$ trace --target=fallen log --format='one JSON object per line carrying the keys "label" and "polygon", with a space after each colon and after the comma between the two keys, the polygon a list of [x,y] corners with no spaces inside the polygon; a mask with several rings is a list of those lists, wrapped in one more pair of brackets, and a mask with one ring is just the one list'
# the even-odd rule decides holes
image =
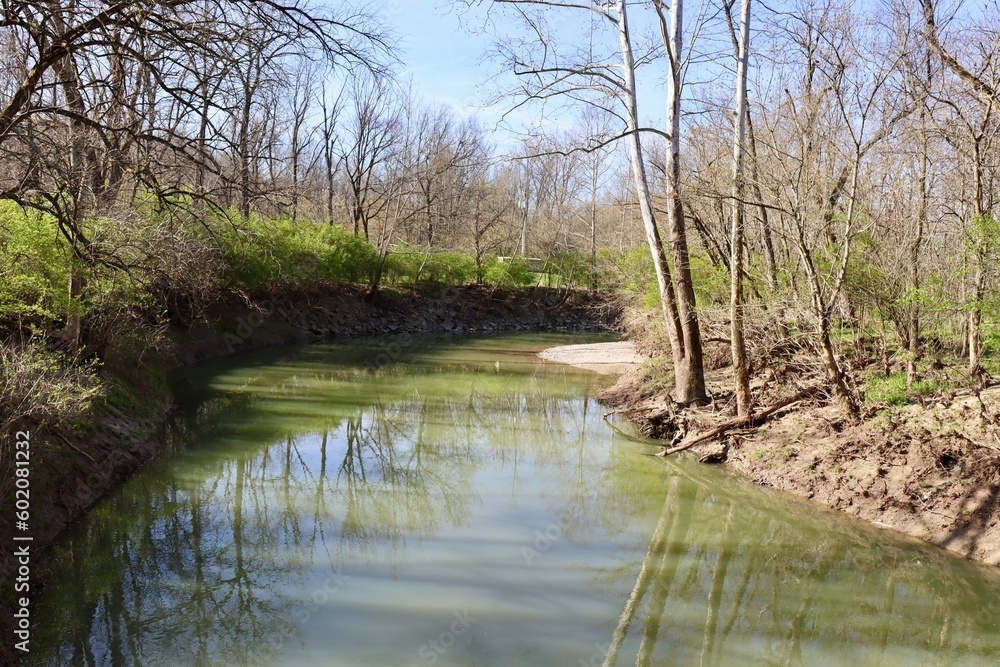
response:
{"label": "fallen log", "polygon": [[804,400],[819,393],[820,389],[816,386],[804,390],[789,398],[781,401],[753,414],[735,418],[725,422],[714,428],[689,440],[669,449],[665,448],[654,456],[665,457],[671,454],[686,450],[697,444],[710,440],[734,428],[745,426],[758,426],[772,415],[789,406]]}

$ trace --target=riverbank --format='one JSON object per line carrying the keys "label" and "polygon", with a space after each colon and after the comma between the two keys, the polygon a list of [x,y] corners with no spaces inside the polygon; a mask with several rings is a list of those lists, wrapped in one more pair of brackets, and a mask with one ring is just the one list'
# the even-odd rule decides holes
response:
{"label": "riverbank", "polygon": [[[836,406],[818,395],[790,404],[757,428],[733,428],[680,454],[718,461],[759,485],[778,489],[956,552],[971,559],[992,565],[1000,565],[1000,386],[981,391],[951,390],[924,398],[919,404],[871,407],[856,423],[844,419]],[[716,371],[708,377],[709,392],[718,399],[708,407],[677,411],[662,388],[652,387],[642,367],[627,373],[598,396],[598,400],[634,421],[645,435],[673,445],[709,431],[731,418],[731,381],[726,370]],[[797,392],[795,386],[770,393],[761,405],[773,405]],[[664,447],[651,448],[650,454],[663,452]]]}
{"label": "riverbank", "polygon": [[[364,288],[346,287],[327,292],[312,290],[266,292],[251,295],[231,294],[215,303],[209,317],[188,327],[171,326],[158,350],[144,350],[137,361],[120,374],[103,378],[108,393],[95,403],[87,421],[72,430],[32,429],[31,531],[35,584],[39,583],[38,557],[65,527],[149,460],[162,445],[162,425],[173,402],[165,378],[169,371],[198,361],[279,345],[358,336],[458,333],[498,333],[512,331],[606,331],[614,328],[619,313],[599,295],[548,288],[505,290],[473,286],[414,293],[383,290],[372,300]],[[0,587],[4,592],[5,610],[11,608],[13,556],[8,554],[0,565]],[[3,515],[3,535],[11,535],[13,516]],[[129,366],[123,359],[115,359],[115,368]],[[13,656],[5,652],[0,658],[7,665]],[[10,618],[5,618],[5,636],[9,636]]]}

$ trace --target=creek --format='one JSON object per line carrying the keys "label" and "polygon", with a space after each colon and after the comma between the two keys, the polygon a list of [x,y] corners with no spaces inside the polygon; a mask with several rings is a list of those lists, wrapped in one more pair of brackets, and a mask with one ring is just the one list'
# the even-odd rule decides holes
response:
{"label": "creek", "polygon": [[[620,665],[996,665],[1000,659],[1000,578],[996,570],[745,482],[732,474],[682,458],[663,460],[648,456],[654,449],[611,429],[593,395],[609,378],[538,359],[534,353],[555,344],[591,342],[594,336],[533,334],[483,338],[369,339],[276,349],[190,367],[172,378],[178,407],[167,427],[167,444],[155,459],[68,529],[46,558],[47,588],[33,603],[32,664],[44,665],[537,666]],[[611,416],[614,427],[628,433],[630,425]]]}

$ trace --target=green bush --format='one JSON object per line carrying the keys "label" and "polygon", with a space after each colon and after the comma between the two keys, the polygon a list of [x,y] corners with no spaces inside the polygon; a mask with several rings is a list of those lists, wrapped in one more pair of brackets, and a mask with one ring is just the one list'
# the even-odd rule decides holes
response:
{"label": "green bush", "polygon": [[241,287],[250,288],[289,283],[362,282],[372,278],[377,262],[377,252],[371,244],[338,226],[332,226],[303,221],[293,223],[290,219],[267,220],[252,217],[226,226],[220,236],[225,261],[230,270],[232,282]]}
{"label": "green bush", "polygon": [[549,284],[553,285],[589,288],[592,284],[592,274],[590,257],[589,253],[575,252],[559,252],[553,254],[543,265],[549,276]]}
{"label": "green bush", "polygon": [[915,380],[908,391],[906,385],[906,372],[898,372],[892,374],[888,377],[876,376],[869,378],[864,389],[864,398],[867,403],[874,404],[886,404],[892,406],[899,406],[912,402],[914,399],[934,394],[952,387],[953,383],[941,380]]}
{"label": "green bush", "polygon": [[427,282],[443,285],[464,285],[474,281],[476,274],[476,266],[475,261],[469,254],[458,252],[434,252],[428,256],[421,279]]}
{"label": "green bush", "polygon": [[68,305],[68,287],[70,260],[70,246],[59,233],[54,219],[33,211],[26,211],[12,202],[0,201],[0,321],[19,319],[33,319],[56,320],[65,313]]}
{"label": "green bush", "polygon": [[712,262],[708,255],[702,252],[691,252],[690,257],[690,263],[692,279],[696,294],[697,304],[701,306],[729,304],[731,285],[730,271],[725,267],[717,265]]}
{"label": "green bush", "polygon": [[613,289],[622,292],[632,298],[638,307],[648,310],[660,309],[660,294],[652,259],[647,245],[639,245],[624,254],[614,251],[602,251],[602,264],[606,266],[604,282]]}
{"label": "green bush", "polygon": [[523,257],[511,257],[502,262],[496,256],[492,256],[483,263],[482,271],[484,283],[498,287],[509,288],[532,285],[536,282],[537,274],[531,271],[529,264]]}
{"label": "green bush", "polygon": [[909,402],[910,396],[906,388],[906,373],[894,373],[887,377],[876,376],[869,379],[865,386],[864,397],[866,402],[876,404],[887,404],[891,406],[903,405]]}
{"label": "green bush", "polygon": [[19,423],[43,423],[52,425],[78,418],[86,412],[94,398],[100,394],[100,384],[93,367],[75,365],[61,353],[51,352],[35,342],[22,346],[0,345],[0,436],[10,436],[4,431]]}
{"label": "green bush", "polygon": [[386,260],[385,278],[392,285],[400,284],[415,287],[419,284],[428,284],[442,286],[464,285],[475,281],[477,274],[476,262],[472,256],[461,252],[436,251],[428,252],[407,244],[399,244]]}

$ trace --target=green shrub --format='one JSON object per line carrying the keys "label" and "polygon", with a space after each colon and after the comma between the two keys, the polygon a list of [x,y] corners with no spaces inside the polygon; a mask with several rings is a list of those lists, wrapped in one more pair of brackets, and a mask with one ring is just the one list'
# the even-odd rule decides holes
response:
{"label": "green shrub", "polygon": [[441,285],[464,285],[474,281],[476,274],[476,262],[469,254],[458,252],[434,252],[429,255],[425,264],[422,280]]}
{"label": "green shrub", "polygon": [[68,304],[68,288],[70,257],[69,245],[59,233],[54,218],[32,211],[26,211],[12,202],[0,201],[0,322],[23,318],[32,319],[56,320],[66,312]]}
{"label": "green shrub", "polygon": [[544,269],[548,275],[548,284],[553,285],[586,288],[591,287],[593,280],[592,268],[589,254],[580,252],[559,252],[553,254],[544,264]]}
{"label": "green shrub", "polygon": [[338,282],[362,282],[370,279],[377,264],[377,252],[371,244],[339,227],[300,221],[294,223],[288,219],[268,220],[252,217],[226,226],[220,236],[225,261],[229,268],[232,282],[241,287],[254,288],[278,284]]}
{"label": "green shrub", "polygon": [[887,404],[891,406],[903,405],[909,402],[910,396],[906,388],[906,373],[894,373],[887,377],[875,376],[869,379],[864,388],[864,397],[866,402],[877,404]]}
{"label": "green shrub", "polygon": [[693,284],[695,288],[697,303],[701,306],[728,304],[730,299],[731,281],[729,270],[725,267],[714,264],[708,256],[702,252],[692,252],[690,256],[690,264]]}
{"label": "green shrub", "polygon": [[23,346],[0,345],[0,437],[11,435],[6,430],[18,423],[45,423],[51,425],[79,418],[89,407],[92,401],[100,392],[100,385],[94,369],[89,366],[77,366],[62,354],[48,351],[40,344],[30,343]]}
{"label": "green shrub", "polygon": [[536,273],[532,272],[528,262],[524,258],[518,257],[507,258],[501,262],[498,257],[493,256],[483,263],[483,282],[490,285],[506,288],[511,288],[532,285],[537,281]]}
{"label": "green shrub", "polygon": [[400,284],[415,287],[420,284],[428,284],[442,286],[464,285],[475,281],[477,276],[477,268],[475,260],[471,255],[460,252],[438,251],[427,252],[408,244],[399,244],[386,260],[385,278],[392,285]]}
{"label": "green shrub", "polygon": [[886,404],[892,406],[897,406],[909,403],[918,398],[935,394],[955,386],[952,382],[932,379],[917,380],[912,383],[911,388],[907,391],[905,371],[891,374],[888,378],[880,376],[875,376],[868,379],[864,389],[864,400],[871,404]]}
{"label": "green shrub", "polygon": [[606,285],[627,295],[633,299],[638,307],[647,310],[660,309],[660,294],[652,259],[648,247],[644,245],[639,245],[624,254],[614,251],[602,251],[602,262],[607,268],[604,272],[604,281]]}
{"label": "green shrub", "polygon": [[370,280],[374,274],[378,261],[377,251],[371,243],[339,226],[322,226],[317,251],[317,267],[319,271],[318,278],[322,280],[349,283],[356,283]]}

